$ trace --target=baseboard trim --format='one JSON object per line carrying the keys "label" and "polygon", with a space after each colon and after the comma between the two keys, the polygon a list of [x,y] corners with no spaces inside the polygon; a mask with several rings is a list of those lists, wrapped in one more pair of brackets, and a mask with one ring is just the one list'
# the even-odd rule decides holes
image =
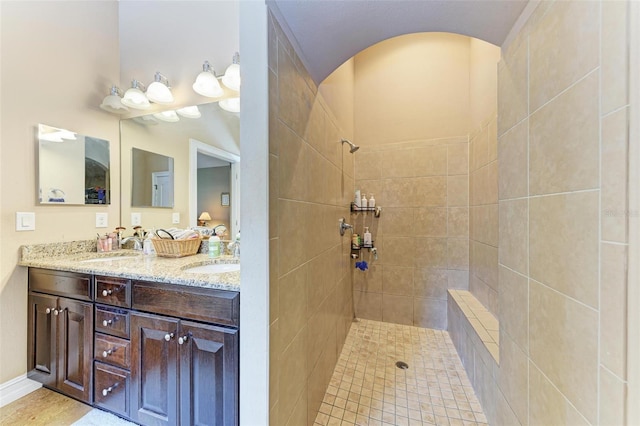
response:
{"label": "baseboard trim", "polygon": [[42,384],[27,378],[27,374],[23,375],[1,384],[0,385],[0,408],[42,387]]}

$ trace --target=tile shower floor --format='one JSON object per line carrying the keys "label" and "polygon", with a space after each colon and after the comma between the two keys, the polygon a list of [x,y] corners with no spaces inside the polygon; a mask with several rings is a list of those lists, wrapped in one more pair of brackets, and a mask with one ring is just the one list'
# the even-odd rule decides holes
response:
{"label": "tile shower floor", "polygon": [[[315,422],[314,426],[353,425],[389,426],[412,425],[486,425],[487,421],[447,331],[428,329],[361,319],[353,323],[346,340]],[[399,360],[408,364],[408,369],[400,369],[395,365]]]}

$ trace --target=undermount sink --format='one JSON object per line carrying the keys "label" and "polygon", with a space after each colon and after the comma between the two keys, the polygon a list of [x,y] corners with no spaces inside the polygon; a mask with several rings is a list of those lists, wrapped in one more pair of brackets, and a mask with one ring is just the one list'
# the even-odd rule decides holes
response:
{"label": "undermount sink", "polygon": [[81,263],[98,262],[104,262],[116,260],[120,260],[133,259],[137,258],[140,256],[130,255],[112,255],[110,256],[98,257],[84,260],[80,261]]}
{"label": "undermount sink", "polygon": [[222,263],[220,264],[211,264],[203,265],[187,268],[183,271],[190,273],[219,273],[236,272],[240,271],[240,264],[234,264]]}

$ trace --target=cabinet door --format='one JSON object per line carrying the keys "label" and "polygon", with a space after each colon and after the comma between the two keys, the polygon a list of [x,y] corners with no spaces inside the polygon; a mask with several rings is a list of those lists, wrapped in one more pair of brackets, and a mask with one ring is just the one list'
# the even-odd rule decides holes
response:
{"label": "cabinet door", "polygon": [[59,311],[58,320],[58,355],[59,359],[57,388],[65,394],[89,403],[91,399],[91,389],[93,346],[93,304],[59,297],[58,304]]}
{"label": "cabinet door", "polygon": [[178,371],[177,342],[178,320],[163,317],[135,313],[131,315],[131,405],[131,418],[136,422],[148,425],[177,425],[178,399]]}
{"label": "cabinet door", "polygon": [[181,327],[179,337],[180,365],[180,416],[182,425],[238,425],[238,372],[239,368],[237,330],[228,329],[185,321],[181,321]]}
{"label": "cabinet door", "polygon": [[55,387],[56,382],[57,364],[57,334],[56,323],[57,317],[53,315],[57,308],[57,297],[37,294],[29,294],[28,316],[28,368],[29,370],[28,377],[50,387]]}

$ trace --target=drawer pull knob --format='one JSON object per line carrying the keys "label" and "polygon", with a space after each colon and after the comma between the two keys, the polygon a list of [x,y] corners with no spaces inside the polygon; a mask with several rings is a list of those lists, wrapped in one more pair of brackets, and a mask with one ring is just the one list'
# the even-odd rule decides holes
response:
{"label": "drawer pull knob", "polygon": [[60,309],[60,311],[56,309],[53,309],[53,313],[55,316],[60,315],[58,314],[62,312]]}
{"label": "drawer pull knob", "polygon": [[102,324],[103,324],[104,327],[106,327],[114,323],[115,319],[111,319],[107,320],[103,320]]}
{"label": "drawer pull knob", "polygon": [[181,345],[187,343],[189,337],[190,336],[187,335],[183,336],[178,339],[178,343]]}
{"label": "drawer pull knob", "polygon": [[102,390],[102,395],[105,396],[106,396],[114,390],[118,385],[118,383],[115,384],[107,388]]}
{"label": "drawer pull knob", "polygon": [[110,355],[115,352],[117,348],[112,348],[114,349],[109,349],[105,351],[103,351],[103,357],[106,358]]}
{"label": "drawer pull knob", "polygon": [[55,311],[55,308],[51,308],[47,307],[45,311],[46,314],[50,314],[54,309]]}
{"label": "drawer pull knob", "polygon": [[106,289],[102,291],[102,296],[106,297],[112,294],[112,290],[110,289]]}
{"label": "drawer pull knob", "polygon": [[174,336],[174,333],[169,333],[165,335],[164,338],[166,341],[170,341]]}

